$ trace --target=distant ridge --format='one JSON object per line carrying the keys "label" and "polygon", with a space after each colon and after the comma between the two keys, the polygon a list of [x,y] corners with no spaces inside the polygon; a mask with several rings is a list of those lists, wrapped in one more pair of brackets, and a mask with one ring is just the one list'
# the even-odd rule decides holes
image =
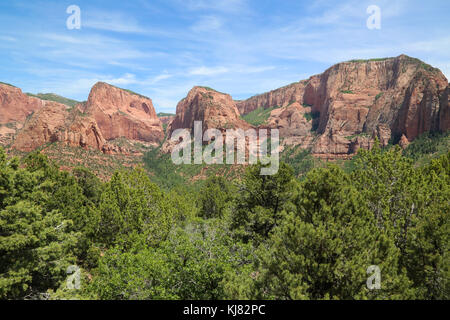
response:
{"label": "distant ridge", "polygon": [[39,94],[25,93],[29,96],[38,98],[42,100],[57,102],[68,106],[73,107],[78,104],[81,102],[72,99],[66,98],[56,94],[52,93],[37,93]]}

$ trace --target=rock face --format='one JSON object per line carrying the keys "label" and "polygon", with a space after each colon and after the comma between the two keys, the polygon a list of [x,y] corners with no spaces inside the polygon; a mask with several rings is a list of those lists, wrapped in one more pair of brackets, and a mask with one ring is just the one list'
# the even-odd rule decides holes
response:
{"label": "rock face", "polygon": [[157,116],[151,99],[115,87],[105,83],[99,82],[92,89],[87,102],[85,106],[84,113],[91,115],[95,120],[103,135],[106,140],[111,140],[123,137],[129,140],[139,141],[156,144],[160,142],[164,139],[164,132],[161,122]]}
{"label": "rock face", "polygon": [[272,111],[266,123],[260,127],[266,129],[278,129],[281,138],[282,136],[284,144],[291,145],[299,145],[305,148],[311,147],[312,139],[310,133],[313,127],[314,121],[312,118],[311,107],[303,106],[296,102],[295,102],[285,107],[277,108]]}
{"label": "rock face", "polygon": [[160,116],[159,119],[163,125],[168,125],[174,120],[176,116],[174,115],[172,116]]}
{"label": "rock face", "polygon": [[208,88],[200,87],[194,87],[184,99],[180,101],[177,107],[176,117],[171,123],[168,131],[170,135],[177,129],[186,129],[193,130],[195,121],[202,121],[203,125],[203,131],[214,128],[221,130],[226,129],[238,128],[247,129],[251,127],[249,124],[240,118],[240,114],[233,100],[230,95],[221,93]]}
{"label": "rock face", "polygon": [[[35,112],[25,116],[25,111],[21,117],[20,128],[14,140],[12,147],[18,150],[28,152],[48,143],[59,142],[72,146],[77,147],[98,149],[108,154],[121,153],[128,153],[128,151],[114,145],[110,141],[118,138],[122,138],[147,144],[156,144],[163,140],[164,134],[161,122],[157,117],[151,100],[133,93],[102,83],[98,83],[92,89],[88,101],[78,105],[71,109],[67,106],[56,102],[44,101],[34,98],[30,98],[32,102],[36,104]],[[21,103],[28,100],[17,99],[8,104],[2,104],[2,107],[11,108],[11,105],[18,105],[20,110],[28,110]]]}
{"label": "rock face", "polygon": [[283,107],[288,105],[294,102],[298,102],[301,104],[303,104],[305,89],[307,83],[308,82],[304,80],[297,83],[294,83],[290,85],[259,95],[253,97],[244,101],[240,101],[236,103],[238,109],[241,114],[247,114],[257,109],[262,107],[266,109],[275,106]]}
{"label": "rock face", "polygon": [[5,84],[0,83],[0,145],[7,145],[11,143],[17,130],[21,128],[26,119],[43,106],[43,101],[34,97],[30,97],[22,92],[21,89]]}
{"label": "rock face", "polygon": [[8,85],[0,83],[0,124],[5,124],[15,122],[24,122],[28,116],[32,114],[43,106],[43,101],[34,97],[30,97],[25,94],[18,88]]}
{"label": "rock face", "polygon": [[[218,92],[212,89],[203,87],[194,87],[188,94],[186,98],[182,99],[178,104],[175,118],[170,123],[168,127],[168,138],[170,138],[175,130],[180,129],[187,129],[193,132],[195,120],[202,122],[202,129],[203,133],[209,129],[219,129],[222,133],[225,142],[225,134],[227,129],[242,129],[246,130],[253,127],[240,118],[240,114],[235,102],[230,95]],[[170,153],[177,143],[167,139],[162,147],[163,153]]]}
{"label": "rock face", "polygon": [[94,119],[88,116],[81,116],[78,110],[74,109],[70,112],[66,106],[55,102],[46,102],[44,106],[27,122],[14,141],[13,147],[18,150],[29,152],[47,143],[62,142],[68,145],[76,147],[91,148],[102,150],[106,143]]}
{"label": "rock face", "polygon": [[[446,131],[450,129],[450,87],[448,81],[440,71],[416,59],[402,55],[395,58],[350,61],[335,65],[319,75],[243,101],[235,102],[229,95],[204,87],[194,87],[178,105],[176,116],[165,119],[169,136],[177,129],[193,129],[195,121],[202,121],[204,131],[213,128],[221,130],[240,128],[246,130],[253,127],[239,117],[258,108],[274,108],[262,128],[279,130],[284,145],[296,145],[309,150],[317,157],[328,159],[348,159],[361,148],[372,148],[376,137],[384,145],[393,142],[405,147],[422,133],[429,131]],[[161,120],[157,117],[151,99],[104,83],[98,83],[92,88],[87,102],[78,105],[71,109],[64,105],[27,96],[20,89],[0,83],[0,144],[10,144],[18,150],[30,151],[49,142],[62,142],[68,145],[99,149],[108,154],[127,152],[114,144],[113,140],[121,138],[146,144],[158,144],[165,138]],[[162,149],[169,152],[171,146],[167,143]]]}
{"label": "rock face", "polygon": [[[396,58],[378,59],[363,61],[353,61],[338,64],[326,70],[323,74],[314,76],[309,79],[238,103],[238,107],[243,113],[247,113],[259,107],[267,108],[292,104],[293,100],[304,106],[311,106],[312,114],[320,115],[315,130],[306,134],[314,139],[311,152],[316,156],[329,159],[348,158],[360,148],[370,148],[376,136],[384,146],[391,140],[397,143],[404,134],[403,144],[413,140],[419,135],[428,131],[447,131],[450,127],[449,92],[449,83],[440,71],[416,59],[402,55]],[[287,139],[285,143],[297,144],[298,139]],[[273,119],[268,122],[275,126]]]}

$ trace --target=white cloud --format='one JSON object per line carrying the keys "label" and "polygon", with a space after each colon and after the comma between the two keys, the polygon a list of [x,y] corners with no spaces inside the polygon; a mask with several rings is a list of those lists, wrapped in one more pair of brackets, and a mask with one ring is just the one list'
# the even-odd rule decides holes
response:
{"label": "white cloud", "polygon": [[214,16],[204,16],[191,27],[191,30],[195,32],[204,32],[215,31],[221,28],[223,24],[221,20],[218,17]]}
{"label": "white cloud", "polygon": [[117,78],[101,80],[104,82],[106,82],[113,85],[126,85],[138,83],[137,82],[135,75],[127,73],[121,77]]}
{"label": "white cloud", "polygon": [[182,4],[186,6],[191,10],[210,10],[222,12],[227,13],[239,13],[248,12],[248,6],[246,0],[179,0]]}
{"label": "white cloud", "polygon": [[155,84],[163,80],[169,79],[173,76],[167,73],[164,73],[148,80],[147,82],[150,84]]}
{"label": "white cloud", "polygon": [[190,75],[205,76],[212,76],[222,74],[229,72],[229,71],[227,68],[223,67],[206,67],[202,66],[194,69],[191,69],[189,72]]}
{"label": "white cloud", "polygon": [[268,71],[276,69],[274,66],[267,66],[253,67],[244,66],[236,68],[237,72],[242,73],[250,74],[251,73],[259,73]]}
{"label": "white cloud", "polygon": [[86,18],[82,20],[82,27],[116,32],[129,33],[144,33],[145,29],[139,25],[137,21],[134,18],[126,16],[120,13],[109,12],[91,11],[87,11]]}
{"label": "white cloud", "polygon": [[50,34],[46,33],[41,35],[28,35],[38,46],[43,48],[41,50],[33,51],[31,55],[64,64],[87,68],[97,68],[110,62],[116,64],[124,60],[132,60],[148,58],[163,54],[158,52],[146,51],[135,48],[124,40],[92,34],[82,34],[74,36],[61,33],[56,33]]}
{"label": "white cloud", "polygon": [[0,40],[3,41],[16,42],[17,40],[16,38],[8,36],[0,36]]}

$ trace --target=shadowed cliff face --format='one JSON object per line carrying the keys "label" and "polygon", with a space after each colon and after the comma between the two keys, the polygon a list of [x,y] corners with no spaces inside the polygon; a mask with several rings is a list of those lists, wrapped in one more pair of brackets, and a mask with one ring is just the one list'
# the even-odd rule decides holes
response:
{"label": "shadowed cliff face", "polygon": [[[391,140],[398,142],[403,136],[410,142],[423,133],[429,131],[446,131],[450,128],[449,102],[449,84],[444,75],[438,70],[416,59],[402,55],[396,58],[380,59],[369,61],[356,61],[341,63],[330,68],[322,74],[314,76],[309,79],[237,103],[240,111],[245,114],[259,107],[269,108],[275,106],[286,108],[295,101],[306,107],[311,106],[312,114],[320,115],[317,121],[315,132],[302,133],[286,130],[286,144],[302,144],[305,148],[309,145],[316,156],[331,159],[350,157],[360,148],[370,148],[377,136],[384,146]],[[276,127],[276,123],[271,119],[272,127]],[[277,116],[273,113],[278,109],[272,111],[272,116]],[[298,141],[309,141],[306,144]]]}

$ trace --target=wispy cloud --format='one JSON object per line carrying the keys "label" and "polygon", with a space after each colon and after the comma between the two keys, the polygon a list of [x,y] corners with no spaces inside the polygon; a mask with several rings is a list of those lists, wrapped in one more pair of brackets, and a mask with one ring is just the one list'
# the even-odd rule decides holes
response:
{"label": "wispy cloud", "polygon": [[[450,24],[446,13],[450,11],[450,2],[441,1],[439,6],[419,0],[382,0],[370,1],[350,0],[272,1],[250,0],[143,0],[128,2],[110,0],[107,6],[100,0],[76,0],[81,9],[82,29],[76,31],[66,30],[66,3],[54,0],[34,2],[23,0],[1,2],[0,9],[0,64],[3,78],[31,92],[50,91],[81,100],[86,98],[92,85],[99,81],[105,81],[150,96],[157,108],[174,111],[177,103],[195,85],[207,85],[240,99],[306,78],[313,74],[321,72],[334,63],[355,58],[368,58],[394,56],[404,53],[417,57],[437,67],[450,76],[450,39],[448,35]],[[373,4],[380,6],[382,13],[382,30],[369,31],[366,26],[367,6]]]}
{"label": "wispy cloud", "polygon": [[142,33],[146,32],[145,28],[141,27],[138,23],[134,18],[130,16],[126,16],[120,13],[113,12],[95,11],[87,11],[86,16],[83,20],[82,25],[84,28],[88,28],[108,31],[124,33]]}
{"label": "wispy cloud", "polygon": [[127,85],[136,83],[136,77],[134,74],[126,73],[126,74],[119,78],[108,79],[104,79],[103,81],[114,85]]}
{"label": "wispy cloud", "polygon": [[17,40],[16,38],[9,36],[1,36],[0,34],[0,40],[3,41],[16,42]]}
{"label": "wispy cloud", "polygon": [[191,25],[191,30],[195,32],[208,32],[215,31],[222,27],[223,23],[220,18],[219,18],[215,16],[202,16],[192,27]]}
{"label": "wispy cloud", "polygon": [[146,80],[146,83],[153,85],[160,82],[161,81],[172,78],[172,75],[165,72],[165,73],[158,75],[152,78]]}
{"label": "wispy cloud", "polygon": [[190,76],[191,75],[202,76],[213,76],[223,74],[229,72],[229,71],[230,70],[225,67],[220,66],[218,67],[206,67],[202,66],[202,67],[195,68],[189,71]]}
{"label": "wispy cloud", "polygon": [[191,10],[209,10],[230,13],[241,13],[249,11],[248,2],[245,0],[213,0],[215,1],[207,0],[181,0],[181,2]]}

